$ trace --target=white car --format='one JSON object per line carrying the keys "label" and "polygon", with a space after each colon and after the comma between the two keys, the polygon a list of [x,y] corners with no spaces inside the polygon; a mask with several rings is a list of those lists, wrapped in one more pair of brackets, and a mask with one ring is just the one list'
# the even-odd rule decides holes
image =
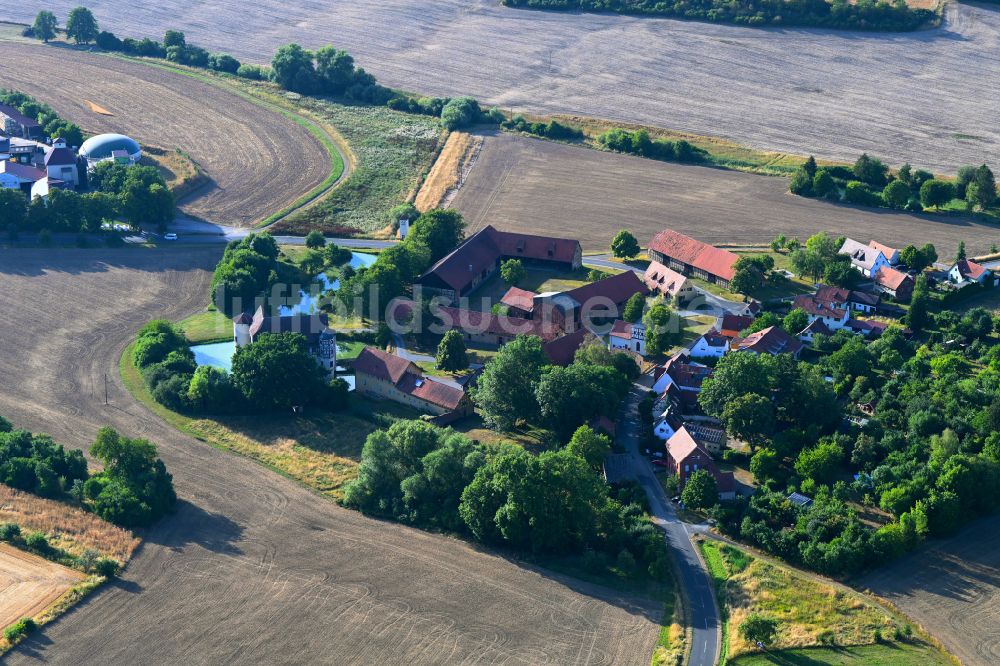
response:
{"label": "white car", "polygon": [[169,241],[174,241],[178,240],[178,235],[175,233],[167,233],[163,235],[163,239]]}

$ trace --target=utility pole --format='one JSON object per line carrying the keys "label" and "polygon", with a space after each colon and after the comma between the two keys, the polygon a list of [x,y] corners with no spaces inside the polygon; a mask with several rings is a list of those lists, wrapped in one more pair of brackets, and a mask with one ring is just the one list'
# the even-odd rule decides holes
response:
{"label": "utility pole", "polygon": [[104,379],[105,405],[109,405],[108,392],[108,377],[106,372],[104,375]]}

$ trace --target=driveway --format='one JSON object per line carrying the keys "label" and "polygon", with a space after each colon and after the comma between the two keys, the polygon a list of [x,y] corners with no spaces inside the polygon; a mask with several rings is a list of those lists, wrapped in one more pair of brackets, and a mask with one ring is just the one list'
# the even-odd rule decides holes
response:
{"label": "driveway", "polygon": [[636,407],[648,388],[635,384],[624,406],[624,415],[619,421],[618,441],[624,446],[631,459],[634,478],[644,489],[649,500],[653,522],[665,530],[667,543],[673,553],[682,592],[687,605],[692,633],[688,666],[715,666],[719,652],[720,621],[716,600],[711,581],[691,540],[687,525],[678,518],[665,492],[653,473],[651,464],[639,453],[640,427]]}

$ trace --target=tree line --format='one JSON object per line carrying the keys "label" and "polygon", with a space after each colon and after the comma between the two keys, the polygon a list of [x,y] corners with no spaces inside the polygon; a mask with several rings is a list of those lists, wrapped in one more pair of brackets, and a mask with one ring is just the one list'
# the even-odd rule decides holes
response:
{"label": "tree line", "polygon": [[753,26],[811,26],[857,30],[888,31],[912,31],[936,21],[939,17],[931,10],[909,8],[904,0],[885,1],[863,0],[851,4],[843,0],[685,0],[664,1],[660,0],[501,0],[505,6],[568,11],[589,11],[674,17],[688,19]]}
{"label": "tree line", "polygon": [[90,475],[82,450],[68,451],[48,436],[14,428],[8,419],[0,417],[0,481],[11,487],[44,497],[76,504],[110,522],[127,527],[148,526],[173,509],[176,502],[171,476],[157,455],[155,446],[147,440],[125,438],[109,427],[101,428],[90,450],[91,454],[103,463],[103,471]]}
{"label": "tree line", "polygon": [[986,211],[997,204],[997,184],[993,173],[987,165],[961,167],[954,181],[937,178],[928,171],[913,168],[907,163],[894,172],[880,159],[862,154],[852,167],[837,166],[819,167],[811,156],[793,175],[788,189],[794,194],[867,206],[921,212],[928,208],[939,209],[957,199],[963,202],[967,211]]}
{"label": "tree line", "polygon": [[0,103],[13,107],[23,114],[37,121],[43,130],[44,135],[52,139],[61,138],[65,140],[68,146],[74,146],[79,147],[83,142],[84,138],[81,128],[76,124],[63,119],[49,106],[20,91],[0,88]]}
{"label": "tree line", "polygon": [[647,131],[642,129],[631,131],[620,128],[613,128],[599,135],[596,140],[597,145],[608,150],[625,153],[662,161],[686,163],[697,163],[706,161],[708,152],[703,149],[696,147],[684,139],[675,140],[659,139],[652,139]]}

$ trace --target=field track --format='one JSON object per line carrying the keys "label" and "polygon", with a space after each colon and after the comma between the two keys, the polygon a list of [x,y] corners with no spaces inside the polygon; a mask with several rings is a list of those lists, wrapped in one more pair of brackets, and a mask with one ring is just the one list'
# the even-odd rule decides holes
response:
{"label": "field track", "polygon": [[[0,87],[19,89],[52,106],[57,112],[92,133],[115,131],[170,150],[178,147],[190,155],[214,182],[189,196],[180,206],[183,213],[227,225],[246,226],[279,210],[321,183],[330,172],[330,157],[321,143],[295,121],[202,81],[151,66],[63,48],[0,41]],[[110,116],[92,110],[91,103],[109,112]]]}
{"label": "field track", "polygon": [[5,627],[24,617],[32,617],[43,611],[67,590],[85,577],[80,573],[13,547],[7,544],[0,544],[0,628]]}
{"label": "field track", "polygon": [[[154,440],[174,477],[181,501],[179,511],[148,532],[120,582],[107,586],[8,656],[7,663],[234,664],[647,664],[656,640],[661,607],[480,552],[463,542],[369,519],[334,504],[249,461],[192,440],[159,421],[127,394],[117,376],[118,355],[140,325],[153,317],[179,318],[201,309],[220,248],[180,248],[168,250],[0,250],[0,347],[0,412],[26,429],[47,432],[64,444],[86,448],[100,425],[111,424],[128,435]],[[104,406],[104,375],[110,382],[110,406]]]}
{"label": "field track", "polygon": [[915,215],[832,204],[790,195],[786,179],[704,167],[677,165],[507,134],[487,135],[478,159],[452,204],[464,214],[472,230],[488,223],[502,229],[578,237],[587,251],[607,250],[613,235],[621,228],[631,229],[642,245],[666,226],[710,243],[767,244],[779,233],[804,239],[821,229],[867,242],[871,238],[896,247],[933,242],[942,258],[951,256],[962,239],[973,254],[985,252],[993,242],[1000,244],[1000,228],[963,219],[934,215]]}
{"label": "field track", "polygon": [[1000,516],[979,520],[950,539],[934,542],[897,562],[874,573],[859,581],[857,587],[866,588],[890,601],[941,641],[949,652],[956,656],[965,666],[989,666],[1000,662],[1000,625],[996,622],[1000,612]]}
{"label": "field track", "polygon": [[[944,28],[912,33],[877,34],[795,28],[762,29],[663,19],[507,9],[496,0],[424,0],[247,2],[236,0],[133,2],[129,0],[93,0],[89,3],[102,27],[123,36],[160,38],[167,27],[185,31],[189,41],[251,61],[268,62],[277,46],[294,41],[312,49],[330,43],[350,51],[359,63],[386,84],[432,95],[471,95],[508,109],[545,112],[567,112],[721,136],[757,147],[852,160],[863,151],[883,155],[896,166],[905,161],[951,174],[962,164],[1000,163],[1000,130],[995,122],[998,106],[990,86],[1000,79],[1000,13],[995,6],[951,3]],[[63,20],[78,0],[29,0],[5,3],[0,18],[30,23],[40,9],[51,9]]]}

